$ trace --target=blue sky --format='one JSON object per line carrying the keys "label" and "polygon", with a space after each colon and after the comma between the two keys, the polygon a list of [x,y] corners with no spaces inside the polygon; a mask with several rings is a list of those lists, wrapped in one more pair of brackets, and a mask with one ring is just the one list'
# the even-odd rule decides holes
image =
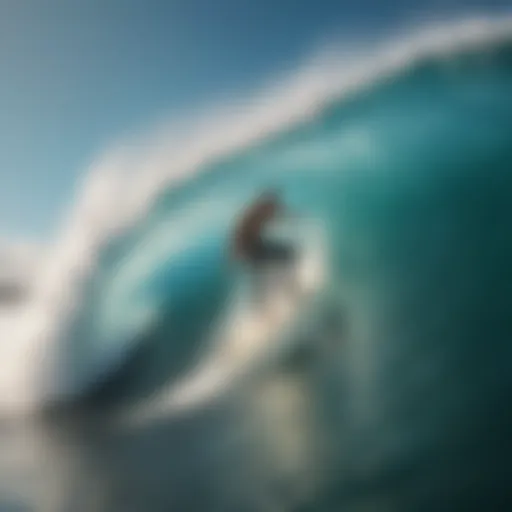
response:
{"label": "blue sky", "polygon": [[157,2],[152,0],[0,0],[0,237],[18,235],[42,239],[51,235],[68,207],[79,177],[95,157],[121,136],[191,106],[205,103],[230,91],[240,91],[286,67],[292,67],[321,41],[340,33],[347,37],[361,38],[422,17],[420,12],[452,15],[462,12],[487,12],[491,9],[505,7],[509,0],[434,0],[423,4],[420,11],[415,0],[362,0],[347,2],[339,0],[174,0]]}

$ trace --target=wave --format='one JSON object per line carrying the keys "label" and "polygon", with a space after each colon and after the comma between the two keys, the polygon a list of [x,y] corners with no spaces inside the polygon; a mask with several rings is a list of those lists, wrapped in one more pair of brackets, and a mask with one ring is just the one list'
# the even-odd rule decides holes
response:
{"label": "wave", "polygon": [[[2,357],[9,369],[0,378],[0,401],[3,412],[35,410],[49,403],[71,400],[83,394],[93,384],[118,369],[159,320],[170,292],[148,293],[148,282],[154,279],[155,269],[165,267],[170,259],[178,263],[186,251],[201,249],[203,257],[211,243],[220,245],[230,219],[248,197],[231,190],[224,180],[220,185],[215,181],[225,169],[221,162],[248,154],[276,141],[282,136],[321,117],[334,103],[348,105],[351,99],[409,71],[420,63],[431,60],[449,63],[450,57],[510,43],[512,31],[512,18],[503,17],[499,19],[481,18],[455,23],[418,28],[392,41],[371,46],[351,43],[330,45],[318,53],[299,70],[243,100],[236,99],[219,108],[201,112],[152,131],[149,135],[119,145],[100,159],[90,172],[56,243],[46,251],[46,256],[33,279],[30,296],[13,311],[5,314],[0,333]],[[205,184],[213,188],[222,186],[225,192],[210,199],[196,191]],[[364,138],[358,137],[365,152]]]}

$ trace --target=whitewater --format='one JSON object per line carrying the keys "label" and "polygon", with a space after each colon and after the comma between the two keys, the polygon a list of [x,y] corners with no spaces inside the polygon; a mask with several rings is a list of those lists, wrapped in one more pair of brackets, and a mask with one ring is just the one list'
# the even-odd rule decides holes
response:
{"label": "whitewater", "polygon": [[[510,279],[512,192],[512,17],[501,16],[415,26],[390,39],[368,42],[336,41],[320,49],[298,69],[273,78],[256,91],[232,96],[215,107],[194,112],[121,141],[98,158],[80,187],[58,237],[46,247],[7,243],[1,248],[10,289],[0,308],[0,417],[6,425],[15,418],[35,418],[0,438],[1,475],[39,471],[49,455],[57,461],[54,477],[34,483],[30,476],[6,478],[0,489],[41,510],[108,510],[146,510],[150,494],[156,500],[154,510],[293,510],[319,499],[319,511],[342,503],[346,510],[441,510],[439,502],[489,505],[488,496],[504,496],[506,486],[501,471],[511,421],[505,407],[512,389]],[[259,191],[269,186],[281,189],[286,203],[309,219],[321,237],[312,245],[322,253],[315,268],[315,298],[288,323],[246,322],[245,330],[232,325],[253,312],[237,294],[245,277],[228,265],[225,248],[236,215]],[[86,416],[42,428],[39,412],[74,410],[86,406]],[[254,354],[237,345],[254,332],[259,333]],[[167,496],[161,483],[163,473],[175,484]],[[65,479],[74,490],[63,496],[59,480]],[[482,466],[492,468],[484,479],[478,472]],[[84,425],[97,420],[92,435]]]}

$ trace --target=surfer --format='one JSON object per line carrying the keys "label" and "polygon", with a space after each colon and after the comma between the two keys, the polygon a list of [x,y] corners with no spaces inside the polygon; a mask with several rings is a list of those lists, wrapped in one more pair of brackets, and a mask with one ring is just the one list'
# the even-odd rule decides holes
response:
{"label": "surfer", "polygon": [[260,195],[243,213],[235,227],[232,239],[232,257],[236,260],[257,269],[268,264],[277,263],[287,264],[291,262],[295,255],[294,249],[291,245],[272,240],[268,240],[263,236],[265,228],[274,220],[284,215],[286,210],[277,192],[270,190]]}
{"label": "surfer", "polygon": [[[232,260],[246,265],[253,282],[252,297],[260,306],[265,304],[269,289],[264,276],[270,268],[277,264],[285,268],[294,262],[296,251],[293,245],[266,238],[264,232],[266,227],[273,221],[281,217],[290,215],[286,210],[277,192],[269,189],[262,194],[244,210],[235,226],[231,240],[231,256]],[[283,285],[292,293],[296,291],[294,283],[289,280],[282,282],[283,274],[274,274],[274,278],[280,276],[281,283],[277,285],[281,290]]]}

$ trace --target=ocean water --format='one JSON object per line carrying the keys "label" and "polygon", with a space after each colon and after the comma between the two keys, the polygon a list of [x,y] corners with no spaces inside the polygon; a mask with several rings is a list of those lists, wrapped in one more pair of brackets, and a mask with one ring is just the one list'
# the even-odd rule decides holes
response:
{"label": "ocean water", "polygon": [[[344,59],[332,51],[300,74],[248,102],[235,103],[224,118],[212,112],[190,130],[175,128],[111,154],[99,163],[63,229],[63,235],[42,264],[29,300],[5,311],[0,323],[5,371],[0,381],[0,511],[317,511],[506,510],[510,508],[512,353],[512,86],[512,25],[507,18],[430,27]],[[225,247],[237,213],[264,187],[278,187],[290,209],[323,226],[327,279],[308,329],[294,331],[304,339],[246,372],[218,332],[223,319],[237,317],[235,292],[244,275],[227,262]],[[203,376],[203,384],[190,401],[182,383]],[[266,352],[281,344],[279,331],[259,340]],[[206,376],[203,363],[216,356],[217,377]],[[231,330],[231,341],[244,333]]]}

